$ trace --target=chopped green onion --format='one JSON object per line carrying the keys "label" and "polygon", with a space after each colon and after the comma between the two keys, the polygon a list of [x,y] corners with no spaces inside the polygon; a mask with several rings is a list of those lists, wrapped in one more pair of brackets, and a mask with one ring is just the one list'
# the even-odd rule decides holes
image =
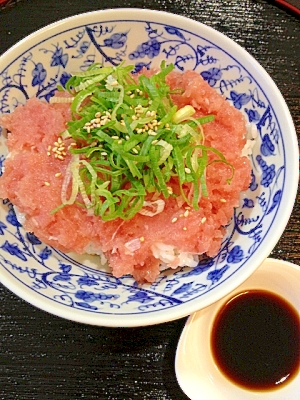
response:
{"label": "chopped green onion", "polygon": [[[222,162],[230,167],[232,173],[228,180],[229,184],[233,176],[234,170],[232,166],[218,150],[204,145],[204,134],[202,126],[215,120],[213,115],[195,118],[196,110],[190,104],[179,109],[171,100],[171,94],[181,92],[180,88],[171,91],[166,81],[167,75],[174,69],[174,65],[162,62],[160,72],[148,77],[142,75],[136,80],[131,73],[135,67],[121,65],[114,67],[104,67],[99,64],[93,64],[85,72],[74,72],[66,85],[66,89],[70,94],[73,120],[68,122],[66,131],[62,133],[63,138],[71,138],[74,144],[68,149],[72,156],[63,181],[61,197],[63,203],[51,212],[56,212],[66,205],[77,204],[107,221],[119,218],[125,220],[130,219],[138,213],[148,216],[154,216],[163,211],[165,200],[170,196],[182,196],[185,202],[195,209],[199,209],[199,200],[201,196],[207,196],[206,169],[215,162]],[[170,192],[169,181],[178,182],[178,193]],[[149,193],[158,193],[157,200],[149,202]]]}

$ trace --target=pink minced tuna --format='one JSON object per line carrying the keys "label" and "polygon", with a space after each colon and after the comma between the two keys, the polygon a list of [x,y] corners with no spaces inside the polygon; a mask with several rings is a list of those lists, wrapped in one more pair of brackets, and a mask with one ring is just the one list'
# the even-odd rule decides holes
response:
{"label": "pink minced tuna", "polygon": [[[179,265],[188,265],[192,267],[197,264],[197,255],[205,253],[209,256],[217,255],[224,233],[224,227],[233,215],[233,208],[239,205],[240,192],[247,189],[250,181],[250,163],[246,157],[240,157],[245,143],[246,129],[244,116],[213,89],[195,72],[187,72],[183,74],[173,72],[167,77],[171,88],[183,88],[184,92],[181,96],[173,95],[173,102],[181,107],[190,103],[197,111],[196,117],[213,113],[216,117],[214,121],[204,125],[205,145],[214,147],[224,154],[228,162],[234,166],[234,176],[229,186],[226,180],[231,174],[231,169],[224,163],[213,163],[207,168],[206,177],[209,197],[202,197],[200,201],[200,209],[195,211],[178,199],[171,197],[165,200],[164,211],[152,217],[138,214],[129,221],[116,220],[105,222],[98,217],[88,215],[86,210],[74,204],[66,206],[52,215],[51,211],[61,204],[61,194],[63,178],[70,159],[68,152],[62,160],[48,155],[71,117],[69,106],[61,103],[49,105],[33,98],[27,101],[26,106],[19,106],[12,114],[3,116],[1,123],[9,132],[7,142],[10,155],[5,162],[5,170],[0,180],[0,197],[9,199],[25,217],[24,228],[38,236],[40,240],[64,252],[87,253],[104,253],[115,277],[119,277],[125,274],[132,274],[138,282],[153,282],[158,275],[162,264],[166,267],[175,267]],[[60,146],[67,148],[70,142],[64,141]],[[177,182],[170,182],[170,186],[176,187]]]}

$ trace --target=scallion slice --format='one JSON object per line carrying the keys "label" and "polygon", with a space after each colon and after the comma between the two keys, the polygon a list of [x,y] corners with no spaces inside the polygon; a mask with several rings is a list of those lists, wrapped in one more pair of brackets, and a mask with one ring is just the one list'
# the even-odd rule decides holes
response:
{"label": "scallion slice", "polygon": [[[62,133],[63,138],[72,138],[74,144],[68,149],[72,156],[62,186],[62,205],[57,207],[53,212],[57,212],[61,207],[73,204],[79,204],[106,221],[119,218],[125,220],[133,218],[139,212],[144,215],[152,216],[162,212],[166,199],[170,196],[181,196],[193,209],[198,209],[200,196],[207,196],[206,170],[212,163],[221,162],[229,166],[232,173],[228,180],[229,184],[234,172],[233,167],[218,150],[204,145],[205,140],[202,125],[214,121],[213,115],[196,118],[194,107],[187,105],[180,109],[171,102],[172,93],[180,93],[180,88],[171,91],[166,79],[169,73],[174,69],[174,65],[162,62],[160,72],[148,77],[141,74],[136,80],[132,74],[134,67],[121,65],[114,67],[104,67],[99,64],[93,64],[84,72],[74,72],[66,85],[66,89],[72,97],[71,110],[74,119],[68,123],[67,130]],[[178,193],[170,191],[169,181],[177,182]],[[153,192],[157,192],[155,205],[148,201]],[[145,210],[151,204],[155,206],[155,210]],[[191,188],[192,184],[193,196],[187,193]]]}

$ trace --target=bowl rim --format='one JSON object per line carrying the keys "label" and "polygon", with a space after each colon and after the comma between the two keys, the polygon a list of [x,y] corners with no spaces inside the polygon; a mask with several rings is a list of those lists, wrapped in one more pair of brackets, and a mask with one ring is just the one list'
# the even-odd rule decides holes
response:
{"label": "bowl rim", "polygon": [[[291,114],[283,97],[276,85],[269,75],[247,50],[219,31],[199,21],[190,19],[184,16],[168,12],[149,9],[131,8],[110,8],[108,9],[91,11],[67,17],[49,24],[29,34],[3,53],[0,57],[0,65],[5,62],[5,68],[0,73],[4,71],[14,58],[14,53],[18,52],[24,45],[33,47],[45,38],[55,35],[55,31],[64,31],[65,25],[70,29],[85,23],[84,21],[90,18],[92,24],[94,18],[119,21],[138,20],[136,19],[150,20],[158,23],[179,25],[181,29],[191,32],[198,32],[201,37],[201,28],[205,30],[205,36],[211,33],[213,38],[218,38],[218,45],[223,49],[230,48],[230,52],[236,51],[238,59],[242,59],[241,64],[248,70],[256,69],[256,74],[261,76],[268,86],[268,100],[273,99],[280,109],[284,119],[286,131],[290,132],[291,144],[295,157],[290,157],[287,161],[290,166],[290,171],[297,171],[299,154],[297,143],[297,137]],[[13,278],[2,273],[1,281],[4,285],[18,296],[37,307],[52,314],[71,320],[88,324],[113,327],[128,326],[141,326],[162,323],[184,317],[221,299],[247,279],[261,264],[268,256],[284,231],[290,217],[295,200],[298,186],[298,173],[294,174],[285,185],[289,187],[284,191],[282,200],[281,217],[276,219],[272,222],[272,228],[275,232],[273,241],[274,245],[263,246],[255,257],[256,262],[254,267],[236,273],[233,282],[228,281],[217,290],[209,293],[205,298],[199,301],[195,300],[172,309],[166,310],[161,310],[157,313],[140,315],[120,316],[116,317],[112,314],[106,315],[102,314],[95,316],[84,311],[73,309],[71,313],[64,305],[52,305],[50,300],[42,301]]]}

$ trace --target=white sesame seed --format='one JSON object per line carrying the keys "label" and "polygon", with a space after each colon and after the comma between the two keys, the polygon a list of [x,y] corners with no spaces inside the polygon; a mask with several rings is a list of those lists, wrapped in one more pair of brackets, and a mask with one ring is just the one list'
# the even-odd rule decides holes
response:
{"label": "white sesame seed", "polygon": [[44,183],[45,186],[50,186],[50,183],[46,181]]}
{"label": "white sesame seed", "polygon": [[201,223],[205,223],[206,221],[206,217],[204,217],[201,219]]}
{"label": "white sesame seed", "polygon": [[179,219],[176,217],[174,217],[171,222],[174,223]]}
{"label": "white sesame seed", "polygon": [[111,136],[112,139],[118,140],[119,138],[119,136]]}
{"label": "white sesame seed", "polygon": [[58,156],[57,154],[57,158],[60,160],[64,160],[64,156],[59,154]]}
{"label": "white sesame seed", "polygon": [[145,241],[145,239],[142,235],[142,237],[140,237],[140,241],[143,242]]}
{"label": "white sesame seed", "polygon": [[226,199],[223,198],[219,200],[221,201],[219,202],[226,203]]}
{"label": "white sesame seed", "polygon": [[190,168],[185,168],[185,172],[188,174],[192,173],[191,172]]}
{"label": "white sesame seed", "polygon": [[55,174],[55,177],[59,177],[63,174],[60,172],[59,172]]}
{"label": "white sesame seed", "polygon": [[138,150],[136,148],[132,148],[132,152],[136,154],[138,154]]}
{"label": "white sesame seed", "polygon": [[186,231],[187,229],[187,227],[183,227],[183,230]]}
{"label": "white sesame seed", "polygon": [[189,210],[186,210],[184,213],[184,217],[188,217],[189,213]]}

